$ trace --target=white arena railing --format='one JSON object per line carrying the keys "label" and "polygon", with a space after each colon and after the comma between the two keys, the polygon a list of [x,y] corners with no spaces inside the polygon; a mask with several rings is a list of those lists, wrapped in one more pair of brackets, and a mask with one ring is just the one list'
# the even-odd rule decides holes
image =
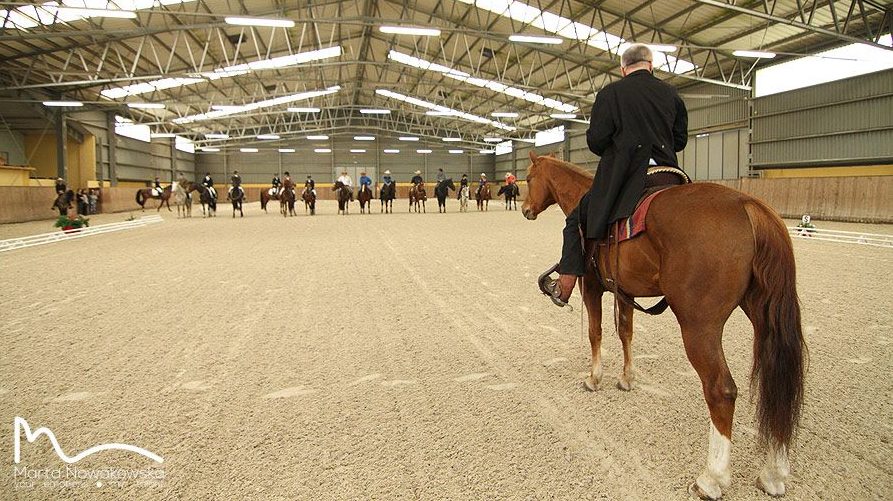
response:
{"label": "white arena railing", "polygon": [[808,229],[796,227],[787,227],[792,238],[797,238],[820,241],[826,241],[857,244],[881,247],[893,248],[893,235],[877,234],[836,230],[821,229],[817,228]]}
{"label": "white arena railing", "polygon": [[0,241],[0,252],[8,251],[57,242],[81,238],[89,236],[142,227],[150,224],[163,222],[163,219],[158,215],[151,215],[128,221],[100,225],[83,228],[76,232],[65,232],[61,230],[54,232],[4,240]]}

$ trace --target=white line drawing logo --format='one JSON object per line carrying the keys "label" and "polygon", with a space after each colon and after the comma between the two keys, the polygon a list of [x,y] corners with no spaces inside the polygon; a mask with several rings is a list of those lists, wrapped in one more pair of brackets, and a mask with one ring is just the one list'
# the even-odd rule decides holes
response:
{"label": "white line drawing logo", "polygon": [[50,441],[56,454],[60,459],[69,464],[75,463],[86,457],[101,451],[117,449],[132,452],[141,455],[158,463],[163,463],[163,458],[152,452],[142,448],[128,444],[112,443],[93,446],[72,457],[66,455],[59,444],[55,434],[49,429],[45,427],[38,428],[33,432],[25,419],[17,416],[14,419],[14,461],[16,464],[20,463],[21,455],[20,446],[22,430],[28,443],[32,443],[42,435],[46,435]]}

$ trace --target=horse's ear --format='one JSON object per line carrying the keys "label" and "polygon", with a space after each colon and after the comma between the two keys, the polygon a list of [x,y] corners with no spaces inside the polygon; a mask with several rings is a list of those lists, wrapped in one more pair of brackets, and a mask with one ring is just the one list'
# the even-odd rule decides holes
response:
{"label": "horse's ear", "polygon": [[535,161],[539,158],[538,157],[537,153],[533,150],[531,149],[529,152],[529,157],[532,162],[537,162]]}

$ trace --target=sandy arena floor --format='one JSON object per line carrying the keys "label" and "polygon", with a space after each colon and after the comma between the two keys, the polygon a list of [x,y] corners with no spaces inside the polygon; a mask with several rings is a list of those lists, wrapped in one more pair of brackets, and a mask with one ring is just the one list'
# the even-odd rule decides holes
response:
{"label": "sandy arena floor", "polygon": [[[612,386],[623,359],[607,314],[604,348],[607,381],[597,394],[584,391],[581,383],[589,364],[577,295],[574,312],[560,310],[539,294],[533,281],[558,255],[563,218],[555,208],[533,223],[492,203],[490,213],[459,214],[452,199],[449,214],[406,214],[404,200],[395,215],[336,216],[333,204],[323,202],[320,216],[284,218],[250,204],[245,219],[231,219],[224,205],[217,220],[179,220],[164,212],[164,224],[0,254],[3,347],[0,357],[0,499],[531,499],[687,499],[686,488],[705,464],[708,419],[698,380],[686,359],[672,312],[653,319],[637,314],[635,351],[640,386],[628,394]],[[794,452],[788,499],[893,499],[893,300],[890,295],[893,249],[797,240],[795,247],[810,365],[802,427]],[[748,379],[752,337],[750,326],[739,309],[726,326],[725,351],[740,390],[733,437],[733,485],[723,493],[729,500],[768,500],[752,485],[764,458],[755,445]],[[69,456],[110,441],[132,444],[164,456],[161,465],[129,452],[108,450],[82,460],[67,470],[44,436],[31,445],[22,437],[20,464],[13,466],[13,417],[51,429]],[[0,227],[0,238],[50,231],[48,222]],[[892,234],[891,226],[832,225],[839,229],[856,227]],[[123,220],[127,214],[97,216],[95,224]],[[108,469],[141,479],[110,481]]]}

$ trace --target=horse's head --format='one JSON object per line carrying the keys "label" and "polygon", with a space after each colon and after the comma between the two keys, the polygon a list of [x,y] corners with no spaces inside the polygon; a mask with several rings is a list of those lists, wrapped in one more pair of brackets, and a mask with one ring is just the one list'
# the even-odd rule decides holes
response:
{"label": "horse's head", "polygon": [[335,182],[332,188],[332,191],[337,191],[344,187],[344,184],[340,181],[335,181]]}
{"label": "horse's head", "polygon": [[528,192],[522,207],[522,213],[528,220],[535,220],[537,215],[556,202],[554,195],[551,188],[544,164],[548,163],[550,156],[538,156],[535,151],[531,150],[529,154],[531,164],[527,170],[527,182]]}
{"label": "horse's head", "polygon": [[445,180],[445,184],[449,189],[456,190],[456,188],[452,178],[449,178]]}

